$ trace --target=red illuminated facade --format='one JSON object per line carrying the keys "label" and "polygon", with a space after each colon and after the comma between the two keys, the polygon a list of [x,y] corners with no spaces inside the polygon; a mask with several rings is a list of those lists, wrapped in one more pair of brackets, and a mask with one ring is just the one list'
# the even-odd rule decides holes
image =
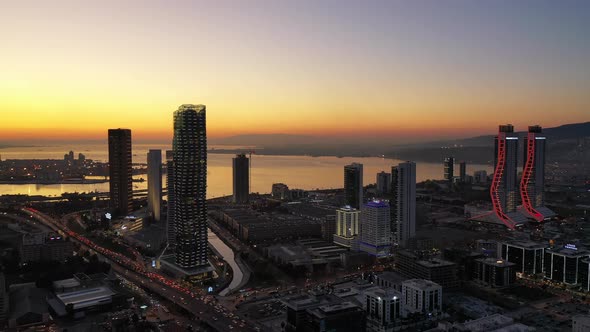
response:
{"label": "red illuminated facade", "polygon": [[529,216],[539,222],[545,219],[544,215],[540,210],[547,210],[544,207],[544,178],[545,156],[545,137],[541,135],[542,129],[540,126],[531,126],[528,131],[524,146],[524,161],[523,172],[520,184],[520,193],[524,212]]}
{"label": "red illuminated facade", "polygon": [[518,137],[514,134],[514,129],[512,125],[500,125],[499,132],[495,140],[495,167],[490,192],[494,213],[507,227],[514,229],[517,223],[514,219],[514,214],[516,214],[518,189],[517,182],[517,163]]}

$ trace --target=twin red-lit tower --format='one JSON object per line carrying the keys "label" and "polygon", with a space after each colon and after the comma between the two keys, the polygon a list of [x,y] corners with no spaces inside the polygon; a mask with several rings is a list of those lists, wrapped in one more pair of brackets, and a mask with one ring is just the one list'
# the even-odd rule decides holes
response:
{"label": "twin red-lit tower", "polygon": [[[518,136],[514,131],[514,127],[510,124],[499,126],[499,132],[495,139],[495,167],[490,192],[494,213],[507,227],[514,229],[516,225],[526,222],[529,217],[539,222],[555,214],[544,206],[545,143],[545,137],[541,135],[542,130],[540,126],[531,126],[525,139],[524,146],[524,161],[523,172],[519,186],[517,174]],[[522,207],[518,208],[518,195],[522,201]]]}

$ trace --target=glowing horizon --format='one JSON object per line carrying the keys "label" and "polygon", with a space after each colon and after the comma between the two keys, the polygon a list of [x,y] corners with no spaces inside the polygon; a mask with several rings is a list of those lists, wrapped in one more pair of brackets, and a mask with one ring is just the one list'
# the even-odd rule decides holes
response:
{"label": "glowing horizon", "polygon": [[172,131],[172,112],[183,103],[206,104],[209,136],[215,138],[254,133],[277,133],[328,136],[397,137],[401,135],[433,138],[462,137],[493,133],[499,123],[513,123],[518,130],[537,123],[545,127],[589,121],[590,46],[585,39],[590,28],[590,3],[582,1],[551,2],[547,1],[494,2],[450,1],[443,5],[434,1],[395,2],[375,0],[369,3],[350,1],[260,1],[247,2],[177,1],[173,6],[164,1],[139,1],[88,3],[61,1],[48,3],[24,2],[6,4],[0,14],[0,33],[3,49],[0,64],[0,140],[39,139],[104,139],[108,128],[130,128],[137,139],[169,139]]}

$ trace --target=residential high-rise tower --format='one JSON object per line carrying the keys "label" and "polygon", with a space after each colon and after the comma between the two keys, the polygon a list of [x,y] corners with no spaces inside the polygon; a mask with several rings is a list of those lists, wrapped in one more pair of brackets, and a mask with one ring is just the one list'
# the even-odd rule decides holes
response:
{"label": "residential high-rise tower", "polygon": [[162,155],[161,150],[149,150],[147,156],[147,162],[148,168],[147,172],[148,180],[148,194],[147,198],[148,204],[148,211],[154,222],[160,222],[161,218],[162,183]]}
{"label": "residential high-rise tower", "polygon": [[248,202],[249,198],[249,158],[244,154],[239,154],[234,158],[232,159],[233,163],[232,167],[233,171],[233,203],[243,204]]}
{"label": "residential high-rise tower", "polygon": [[513,126],[509,124],[507,125],[500,125],[498,134],[495,138],[495,165],[490,192],[493,209],[497,217],[508,227],[513,229],[519,222],[525,221],[525,218],[517,212],[518,189],[517,178],[517,167],[518,137],[514,132]]}
{"label": "residential high-rise tower", "polygon": [[174,200],[175,196],[174,191],[174,173],[173,154],[173,150],[166,150],[166,162],[167,174],[166,178],[167,194],[167,220],[166,229],[167,235],[168,249],[172,251],[175,249],[176,240],[174,220],[174,206],[175,208]]}
{"label": "residential high-rise tower", "polygon": [[192,269],[208,265],[207,208],[206,202],[207,158],[206,113],[206,106],[186,104],[180,106],[174,115],[173,164],[174,225],[176,242],[176,264],[180,267],[186,269]]}
{"label": "residential high-rise tower", "polygon": [[524,210],[526,214],[537,221],[541,221],[546,218],[554,216],[554,212],[545,207],[545,188],[544,190],[545,170],[546,138],[542,133],[542,128],[537,125],[535,126],[530,126],[524,142],[524,159],[523,171],[520,186],[520,194]]}
{"label": "residential high-rise tower", "polygon": [[461,161],[459,165],[460,165],[460,173],[459,178],[461,183],[465,183],[466,181],[467,174],[466,173],[466,163],[465,161]]}
{"label": "residential high-rise tower", "polygon": [[131,129],[108,129],[108,135],[109,157],[109,177],[110,205],[113,213],[117,216],[126,216],[132,209],[132,154]]}
{"label": "residential high-rise tower", "polygon": [[444,179],[450,182],[451,183],[453,182],[454,174],[454,166],[455,158],[453,157],[446,157],[444,160]]}
{"label": "residential high-rise tower", "polygon": [[391,174],[383,171],[379,173],[377,173],[376,180],[376,188],[378,193],[381,194],[389,194],[391,189],[390,190],[391,184]]}
{"label": "residential high-rise tower", "polygon": [[352,163],[352,164],[344,166],[344,181],[345,203],[350,206],[356,209],[360,209],[363,203],[363,165],[359,163]]}
{"label": "residential high-rise tower", "polygon": [[400,163],[397,168],[397,172],[396,215],[396,240],[399,245],[406,246],[409,239],[415,237],[416,231],[416,163],[407,161],[409,162]]}
{"label": "residential high-rise tower", "polygon": [[359,246],[360,250],[374,256],[381,257],[388,256],[391,251],[391,227],[390,217],[389,204],[383,201],[371,201],[363,206],[361,213],[360,229],[361,227]]}

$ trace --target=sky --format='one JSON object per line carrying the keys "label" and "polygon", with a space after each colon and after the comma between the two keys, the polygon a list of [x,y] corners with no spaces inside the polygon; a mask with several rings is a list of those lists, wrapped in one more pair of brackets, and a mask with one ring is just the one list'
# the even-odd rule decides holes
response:
{"label": "sky", "polygon": [[407,0],[349,0],[121,1],[24,1],[3,2],[0,12],[0,141],[39,138],[50,140],[106,138],[107,128],[131,128],[135,139],[169,139],[172,134],[172,113],[182,103],[206,104],[208,135],[213,138],[240,134],[279,133],[342,137],[463,137],[493,133],[499,123],[512,123],[520,130],[537,123],[547,127],[590,120],[590,82],[590,1],[500,0]]}

